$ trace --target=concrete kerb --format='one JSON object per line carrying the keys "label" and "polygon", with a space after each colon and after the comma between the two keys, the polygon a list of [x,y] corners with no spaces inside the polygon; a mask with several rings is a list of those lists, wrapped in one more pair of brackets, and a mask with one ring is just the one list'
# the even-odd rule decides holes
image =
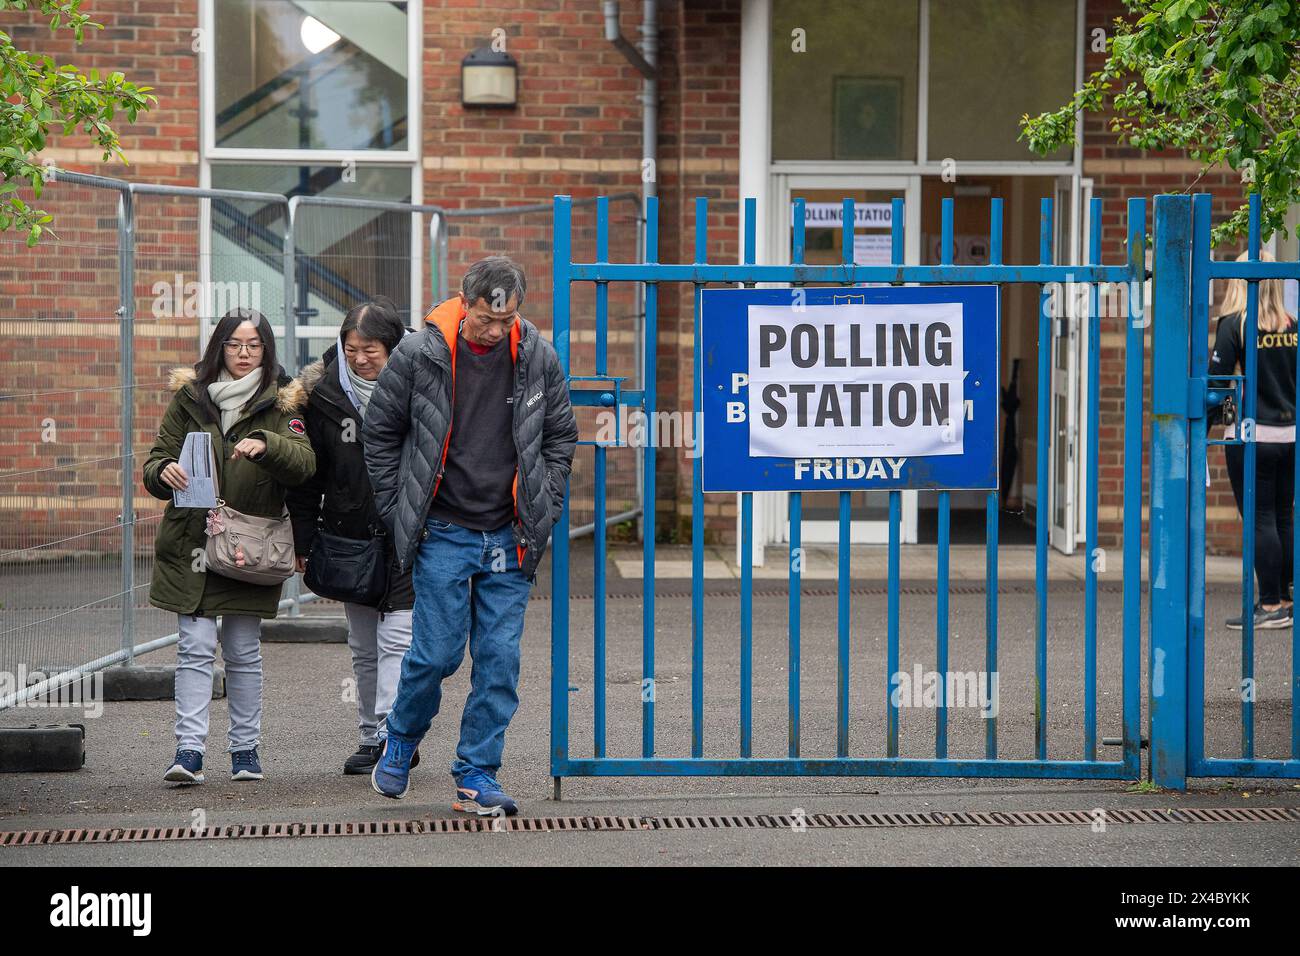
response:
{"label": "concrete kerb", "polygon": [[348,638],[348,627],[345,617],[311,617],[313,618],[297,617],[279,618],[261,622],[261,638],[262,642],[281,643],[346,643]]}
{"label": "concrete kerb", "polygon": [[[133,701],[170,700],[175,698],[175,669],[170,667],[157,667],[130,665],[107,668],[101,672],[103,679],[103,700],[108,701]],[[214,668],[212,697],[219,700],[225,696],[225,677],[223,669]]]}
{"label": "concrete kerb", "polygon": [[63,725],[33,725],[26,727],[0,727],[0,773],[47,772],[78,770],[85,764],[85,726],[81,724]]}

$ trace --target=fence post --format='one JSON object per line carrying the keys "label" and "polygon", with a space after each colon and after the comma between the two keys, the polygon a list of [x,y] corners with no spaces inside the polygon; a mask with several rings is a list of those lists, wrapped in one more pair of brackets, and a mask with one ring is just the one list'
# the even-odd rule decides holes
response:
{"label": "fence post", "polygon": [[134,390],[135,386],[134,363],[134,216],[133,195],[130,189],[122,189],[118,195],[118,223],[120,350],[122,473],[122,512],[120,522],[122,536],[121,600],[122,604],[121,641],[125,664],[133,664],[135,587],[134,572]]}
{"label": "fence post", "polygon": [[[298,318],[296,307],[297,296],[295,218],[298,197],[291,197],[285,208],[285,232],[283,242],[283,302],[284,354],[287,364],[284,369],[292,376],[298,372],[296,329]],[[283,596],[290,601],[288,616],[293,619],[301,616],[301,574],[294,574],[288,579]]]}
{"label": "fence post", "polygon": [[[1189,514],[1189,482],[1204,477],[1188,474],[1189,424],[1190,287],[1192,236],[1192,198],[1186,195],[1159,195],[1155,201],[1155,242],[1153,307],[1152,450],[1150,525],[1150,633],[1151,637],[1150,678],[1150,776],[1158,786],[1181,790],[1186,788],[1187,752],[1188,545],[1190,520],[1204,521],[1204,515]],[[1125,568],[1126,574],[1141,573],[1139,568]]]}

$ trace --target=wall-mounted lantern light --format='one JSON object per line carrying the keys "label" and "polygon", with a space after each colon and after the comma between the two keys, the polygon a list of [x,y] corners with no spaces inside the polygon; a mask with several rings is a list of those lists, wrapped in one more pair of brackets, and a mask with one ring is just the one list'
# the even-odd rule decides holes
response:
{"label": "wall-mounted lantern light", "polygon": [[473,51],[462,60],[461,78],[462,84],[462,102],[463,106],[514,108],[517,103],[517,62],[508,54],[483,47]]}

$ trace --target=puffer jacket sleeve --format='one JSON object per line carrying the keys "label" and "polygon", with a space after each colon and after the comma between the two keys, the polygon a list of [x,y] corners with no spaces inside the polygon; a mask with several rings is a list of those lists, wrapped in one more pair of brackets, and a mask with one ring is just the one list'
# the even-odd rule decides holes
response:
{"label": "puffer jacket sleeve", "polygon": [[253,461],[267,471],[278,483],[287,488],[295,487],[310,479],[315,472],[316,462],[314,450],[305,432],[298,434],[289,427],[289,422],[297,419],[295,414],[283,413],[278,416],[277,428],[261,428],[249,432],[249,437],[262,438],[267,444],[267,451]]}
{"label": "puffer jacket sleeve", "polygon": [[552,519],[557,519],[562,509],[579,433],[575,415],[572,408],[567,380],[554,348],[543,340],[543,354],[546,394],[546,413],[544,421],[541,452],[545,464]]}
{"label": "puffer jacket sleeve", "polygon": [[158,435],[143,466],[142,473],[143,483],[147,491],[156,498],[168,501],[172,500],[172,489],[161,481],[160,474],[167,464],[178,461],[182,450],[186,433],[185,416],[178,397],[174,395],[164,414]]}
{"label": "puffer jacket sleeve", "polygon": [[410,411],[414,372],[414,366],[410,351],[413,337],[408,336],[394,351],[380,374],[365,413],[362,428],[365,463],[374,495],[376,511],[385,524],[392,530],[392,519],[401,490],[399,480],[402,447],[410,425]]}

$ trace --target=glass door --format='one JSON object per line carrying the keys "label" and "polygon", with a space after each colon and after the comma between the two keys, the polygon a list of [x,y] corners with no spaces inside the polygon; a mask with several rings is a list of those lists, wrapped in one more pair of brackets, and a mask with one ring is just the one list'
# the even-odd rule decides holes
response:
{"label": "glass door", "polygon": [[[781,175],[777,177],[775,225],[778,233],[772,247],[783,264],[791,261],[792,202],[797,198],[805,199],[807,213],[805,262],[809,264],[838,264],[841,260],[842,199],[852,198],[860,209],[854,229],[855,261],[860,264],[886,264],[890,263],[892,200],[902,198],[905,210],[905,264],[917,264],[920,260],[920,176],[818,175]],[[883,491],[853,491],[850,536],[852,544],[888,542],[888,493]],[[802,540],[806,543],[833,543],[838,541],[838,492],[808,492],[803,494]],[[915,543],[917,535],[917,492],[905,491],[902,496],[902,542]],[[788,516],[783,493],[777,514]]]}

